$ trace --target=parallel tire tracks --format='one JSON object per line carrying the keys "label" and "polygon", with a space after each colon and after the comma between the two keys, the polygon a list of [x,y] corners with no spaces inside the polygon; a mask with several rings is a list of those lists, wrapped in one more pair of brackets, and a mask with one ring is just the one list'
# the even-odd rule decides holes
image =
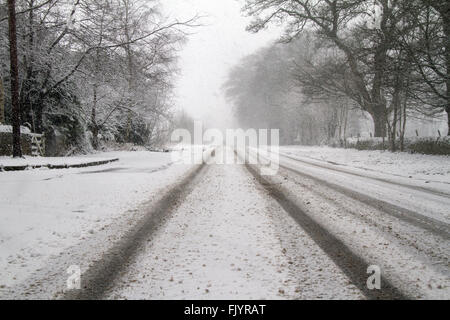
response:
{"label": "parallel tire tracks", "polygon": [[392,204],[388,202],[371,197],[367,195],[339,185],[323,180],[312,175],[290,167],[280,164],[280,167],[288,171],[319,183],[344,195],[355,200],[370,206],[380,211],[420,228],[431,232],[441,237],[446,240],[450,239],[450,225],[444,222],[423,215],[408,209]]}
{"label": "parallel tire tracks", "polygon": [[[352,199],[367,205],[378,210],[383,213],[387,214],[401,220],[414,226],[430,232],[446,240],[450,240],[450,224],[444,222],[424,215],[416,212],[367,195],[341,185],[327,181],[305,172],[280,163],[279,167],[290,172],[318,183],[326,187],[344,195]],[[301,163],[321,168],[344,173],[349,173],[344,170],[328,168],[329,167],[302,161],[296,158],[280,154],[282,156]],[[407,186],[414,190],[418,190],[441,196],[447,196],[447,193],[436,192],[425,188],[417,187],[417,189],[412,186]],[[399,183],[384,181],[383,182],[401,186],[404,186]]]}
{"label": "parallel tire tracks", "polygon": [[305,161],[296,157],[291,156],[283,153],[280,153],[279,155],[288,159],[319,168],[334,171],[368,179],[374,180],[411,189],[440,196],[444,196],[448,197],[450,194],[442,191],[432,189],[398,182],[387,179],[365,175],[350,171],[345,169],[332,167],[328,165],[322,165],[318,163],[314,163],[309,161]]}
{"label": "parallel tire tracks", "polygon": [[379,300],[405,300],[410,298],[390,283],[387,279],[382,276],[382,286],[381,290],[369,290],[367,286],[367,281],[368,277],[367,270],[369,266],[362,258],[350,250],[345,244],[307,214],[296,204],[294,200],[289,199],[276,185],[271,183],[260,175],[257,168],[247,164],[246,167],[253,176],[269,194],[272,198],[276,200],[281,206],[305,231],[315,242],[334,262],[361,291],[368,299]]}

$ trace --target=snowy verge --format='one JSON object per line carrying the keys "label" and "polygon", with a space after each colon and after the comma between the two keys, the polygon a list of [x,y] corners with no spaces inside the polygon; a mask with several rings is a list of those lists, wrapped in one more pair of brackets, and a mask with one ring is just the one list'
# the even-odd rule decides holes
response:
{"label": "snowy verge", "polygon": [[321,161],[340,166],[345,166],[366,171],[372,171],[397,176],[401,176],[409,179],[430,180],[443,183],[450,184],[450,156],[422,155],[421,154],[395,153],[384,151],[360,151],[353,149],[346,149],[326,147],[286,146],[280,148],[280,152],[285,154],[308,158]]}
{"label": "snowy verge", "polygon": [[84,168],[104,165],[115,162],[120,161],[117,157],[116,159],[100,160],[97,161],[83,162],[71,164],[41,164],[43,165],[37,164],[30,164],[19,166],[16,165],[12,166],[4,166],[0,165],[0,171],[20,171],[36,169],[61,169],[80,168]]}
{"label": "snowy verge", "polygon": [[[170,153],[133,152],[110,152],[90,156],[94,158],[120,158],[120,161],[100,167],[56,170],[36,170],[2,173],[0,179],[0,256],[0,297],[3,290],[10,289],[24,281],[34,273],[48,266],[48,262],[51,258],[66,254],[68,248],[81,244],[108,228],[119,220],[127,220],[142,203],[150,201],[189,170],[192,166],[175,164]],[[100,248],[108,243],[97,243]],[[111,231],[115,237],[118,231]]]}
{"label": "snowy verge", "polygon": [[78,157],[36,157],[26,156],[22,158],[15,158],[3,156],[0,159],[0,170],[2,167],[5,171],[22,170],[28,169],[51,168],[57,168],[84,167],[92,166],[96,164],[100,165],[105,164],[109,162],[113,162],[118,160],[118,158],[108,157],[103,156],[99,158],[94,156],[86,157],[88,156]]}

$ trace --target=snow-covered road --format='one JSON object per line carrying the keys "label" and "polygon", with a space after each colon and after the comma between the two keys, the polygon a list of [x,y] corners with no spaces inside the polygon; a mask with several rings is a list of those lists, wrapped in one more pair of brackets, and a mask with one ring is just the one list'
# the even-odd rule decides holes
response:
{"label": "snow-covered road", "polygon": [[204,177],[182,204],[175,211],[170,220],[147,244],[135,262],[130,263],[129,271],[121,278],[106,297],[113,299],[286,299],[311,298],[336,299],[358,299],[364,297],[331,260],[283,210],[279,205],[266,194],[243,166],[227,165],[213,165],[208,167]]}
{"label": "snow-covered road", "polygon": [[[408,297],[415,298],[436,298],[447,299],[450,295],[450,275],[449,268],[450,246],[449,226],[450,188],[446,182],[436,181],[432,183],[412,176],[405,179],[399,179],[398,175],[352,167],[344,168],[325,159],[319,160],[305,157],[299,152],[286,155],[282,147],[280,154],[280,170],[276,176],[266,178],[264,182],[277,190],[304,215],[310,218],[365,262],[380,267],[386,280]],[[290,213],[295,216],[298,212]],[[415,168],[421,167],[416,164]]]}
{"label": "snow-covered road", "polygon": [[443,182],[417,179],[391,175],[379,172],[369,172],[353,168],[347,168],[337,165],[326,163],[316,160],[306,158],[298,155],[292,157],[281,152],[280,163],[283,167],[305,173],[309,176],[322,181],[339,186],[374,199],[386,202],[394,206],[398,206],[411,212],[417,213],[430,220],[442,225],[447,225],[447,232],[450,231],[450,184]]}
{"label": "snow-covered road", "polygon": [[[2,263],[0,297],[37,298],[174,299],[362,299],[385,298],[450,299],[450,294],[448,190],[447,177],[425,181],[420,177],[407,177],[331,163],[325,159],[314,159],[299,152],[282,155],[278,175],[267,177],[260,176],[258,166],[228,165],[175,165],[169,155],[145,153],[121,154],[121,162],[87,170],[39,171],[5,174],[1,206],[4,220],[0,250]],[[66,271],[69,265],[80,265],[84,290],[65,292]],[[367,283],[369,266],[375,266],[381,270],[382,290],[369,290]],[[35,194],[20,193],[23,202],[13,204],[15,193],[24,182]],[[75,186],[79,192],[70,192],[70,186]],[[225,153],[233,155],[233,151],[225,148]],[[48,199],[45,205],[37,200]]]}

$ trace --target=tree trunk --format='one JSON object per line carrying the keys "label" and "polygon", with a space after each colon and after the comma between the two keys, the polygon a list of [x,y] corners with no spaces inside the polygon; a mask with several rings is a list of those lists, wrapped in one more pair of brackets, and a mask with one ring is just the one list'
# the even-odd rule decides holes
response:
{"label": "tree trunk", "polygon": [[[134,82],[134,69],[132,53],[131,44],[130,45],[131,39],[130,31],[129,29],[130,19],[129,14],[130,16],[129,8],[130,10],[130,5],[128,1],[125,1],[125,21],[124,30],[127,43],[125,47],[125,51],[127,56],[129,76],[128,83],[129,90],[128,94],[131,96],[133,93],[135,87]],[[127,121],[126,138],[126,142],[131,142],[132,119],[131,110],[128,110]]]}
{"label": "tree trunk", "polygon": [[450,137],[450,39],[450,5],[448,2],[441,13],[443,19],[444,27],[445,42],[445,46],[446,72],[447,77],[446,80],[446,105],[445,110],[447,114],[448,120],[448,134]]}
{"label": "tree trunk", "polygon": [[35,129],[37,133],[43,134],[43,107],[42,103],[43,103],[40,99],[39,102],[36,106],[35,111]]}
{"label": "tree trunk", "polygon": [[0,77],[0,123],[6,124],[5,117],[5,100],[3,80],[1,76]]}
{"label": "tree trunk", "polygon": [[392,126],[390,136],[391,150],[392,152],[396,152],[397,150],[396,140],[397,136],[397,133],[398,109],[396,105],[393,112],[394,113],[393,115]]}
{"label": "tree trunk", "polygon": [[[446,106],[448,107],[446,109],[447,115],[448,131],[448,136],[450,136],[450,106]],[[447,91],[449,91],[448,89]]]}
{"label": "tree trunk", "polygon": [[382,44],[376,51],[375,56],[375,75],[372,86],[371,97],[371,106],[366,109],[371,110],[371,114],[374,121],[375,130],[374,134],[376,138],[385,138],[387,134],[387,129],[386,131],[387,124],[386,103],[382,93],[382,89],[383,77],[385,71],[386,59],[386,45]]}
{"label": "tree trunk", "polygon": [[402,119],[403,119],[401,136],[400,141],[400,147],[402,152],[405,151],[405,136],[406,132],[407,114],[407,98],[405,95],[405,100],[403,105],[402,108]]}
{"label": "tree trunk", "polygon": [[32,126],[33,132],[37,132],[34,120],[33,99],[32,88],[37,84],[33,80],[35,58],[34,55],[35,51],[34,44],[34,12],[35,0],[28,0],[28,32],[23,35],[23,40],[27,45],[27,49],[22,52],[24,68],[24,73],[20,88],[19,98],[19,102],[21,113],[21,117],[22,123],[29,122]]}
{"label": "tree trunk", "polygon": [[374,123],[374,137],[379,138],[385,138],[387,133],[386,126],[386,117],[384,107],[380,107],[381,110],[375,110],[377,111],[371,113],[372,118]]}
{"label": "tree trunk", "polygon": [[99,145],[98,141],[98,137],[99,131],[97,122],[96,117],[97,96],[97,84],[94,84],[94,86],[93,91],[94,89],[93,98],[93,103],[91,117],[92,133],[93,137],[92,141],[94,150],[97,150]]}
{"label": "tree trunk", "polygon": [[[447,118],[448,128],[448,134],[450,137],[450,39],[450,21],[447,20],[445,23],[446,27],[444,28],[446,29],[445,33],[447,41],[446,42],[446,62],[447,70],[446,75],[447,73],[446,86],[446,106],[445,110],[447,114],[448,120]],[[450,19],[450,14],[448,13],[446,18]]]}
{"label": "tree trunk", "polygon": [[98,150],[99,144],[98,138],[99,132],[98,126],[95,124],[94,124],[92,129],[93,139],[93,148],[96,150]]}
{"label": "tree trunk", "polygon": [[9,28],[10,57],[11,88],[12,114],[13,138],[13,157],[22,157],[21,143],[20,138],[20,116],[19,93],[18,61],[17,50],[16,16],[15,7],[15,0],[8,0]]}

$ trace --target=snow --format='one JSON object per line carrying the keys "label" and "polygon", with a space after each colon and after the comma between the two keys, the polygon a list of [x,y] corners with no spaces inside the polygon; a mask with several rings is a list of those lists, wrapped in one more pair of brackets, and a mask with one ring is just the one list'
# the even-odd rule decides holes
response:
{"label": "snow", "polygon": [[25,156],[22,158],[14,158],[6,156],[0,156],[0,168],[8,166],[15,167],[19,167],[26,166],[30,167],[43,166],[43,167],[51,165],[53,166],[76,165],[84,164],[92,162],[103,161],[109,161],[118,158],[114,158],[115,154],[111,152],[111,157],[106,157],[106,154],[99,157],[72,157],[37,157]]}
{"label": "snow", "polygon": [[367,172],[383,173],[405,178],[430,181],[431,180],[450,184],[450,156],[440,156],[402,153],[402,152],[393,153],[388,151],[359,151],[355,149],[347,149],[324,147],[286,146],[280,148],[280,152],[285,154],[298,156],[324,162],[330,161],[341,166],[362,170]]}
{"label": "snow", "polygon": [[[1,125],[0,123],[0,133],[12,133],[13,128],[12,127],[11,125]],[[31,132],[31,130],[27,127],[21,126],[20,131],[21,129],[21,134],[30,134]]]}
{"label": "snow", "polygon": [[[329,148],[283,147],[279,154],[288,154],[301,161],[280,156],[281,164],[305,175],[298,175],[282,168],[278,175],[268,177],[271,183],[281,189],[284,194],[295,201],[308,215],[343,242],[353,252],[364,259],[369,264],[380,266],[385,277],[404,292],[415,298],[422,299],[447,299],[450,293],[448,273],[449,242],[447,237],[436,234],[391,216],[375,206],[367,205],[343,194],[331,187],[326,186],[318,180],[332,183],[367,195],[372,198],[392,203],[398,206],[414,210],[418,214],[436,219],[436,224],[447,225],[450,221],[448,209],[450,205],[449,188],[448,184],[440,182],[430,183],[441,190],[443,194],[437,194],[424,189],[414,189],[396,184],[399,180],[404,181],[397,176],[378,171],[368,171],[353,168],[349,166],[350,170],[338,171],[343,167],[332,160],[331,155],[327,158],[324,154]],[[319,161],[307,155],[308,151],[321,156]],[[409,182],[416,187],[425,182],[418,179]],[[366,159],[360,156],[360,166],[364,168]],[[387,162],[390,156],[386,152],[386,157],[379,160]],[[412,164],[416,168],[425,167],[428,165]],[[386,179],[386,181],[379,181],[374,178]],[[408,155],[402,155],[406,161]],[[442,157],[445,166],[446,157]],[[358,176],[348,172],[360,174]],[[255,154],[252,149],[251,156]],[[406,172],[412,168],[406,168]]]}
{"label": "snow", "polygon": [[0,173],[0,267],[0,287],[13,287],[47,264],[47,260],[63,253],[70,247],[82,242],[114,223],[124,215],[133,216],[129,211],[138,207],[142,202],[150,200],[161,190],[177,180],[191,166],[174,164],[170,153],[133,152],[110,152],[72,159],[64,159],[65,163],[75,163],[79,161],[96,161],[100,159],[120,158],[119,162],[97,167],[59,170],[33,170],[17,172],[6,172]]}
{"label": "snow", "polygon": [[[114,299],[365,299],[363,295],[336,264],[241,165],[207,165],[193,183],[192,192],[168,214],[167,218],[124,269],[105,298]],[[0,172],[0,298],[61,298],[67,277],[66,270],[70,265],[78,265],[84,273],[90,267],[149,212],[149,208],[178,182],[196,167],[191,164],[180,164],[193,152],[186,146],[174,152],[185,156],[173,157],[174,153],[132,152],[108,152],[62,160],[68,162],[120,158],[119,162],[97,167],[56,170],[40,169],[17,172]],[[390,215],[381,208],[361,202],[317,181],[321,179],[436,219],[437,223],[448,224],[450,202],[448,176],[448,157],[424,156],[373,151],[364,151],[295,146],[281,148],[281,153],[303,161],[280,156],[281,164],[307,174],[309,178],[281,168],[277,175],[266,178],[314,220],[370,265],[380,265],[383,274],[393,285],[414,298],[431,299],[448,299],[450,287],[448,275],[449,240],[442,235]],[[227,155],[233,156],[233,150],[225,149]],[[211,148],[199,146],[207,152]]]}
{"label": "snow", "polygon": [[404,292],[417,299],[448,299],[450,292],[450,284],[448,276],[449,241],[390,216],[381,211],[353,200],[329,188],[326,188],[312,180],[301,177],[287,171],[279,175],[269,178],[272,183],[281,187],[286,195],[295,201],[306,213],[340,240],[355,253],[364,259],[368,265],[376,265],[380,267],[383,275]]}
{"label": "snow", "polygon": [[[418,161],[417,155],[380,153],[374,151],[359,153],[360,151],[339,149],[299,147],[284,147],[280,149],[280,155],[288,155],[293,158],[280,156],[280,161],[282,165],[307,174],[323,181],[329,182],[368,196],[420,214],[445,223],[450,223],[450,213],[448,209],[450,205],[450,183],[447,163],[450,158],[441,156],[422,156],[422,161]],[[421,175],[429,170],[440,171],[438,177],[423,179]],[[370,160],[376,157],[375,163],[380,164],[377,170]],[[398,166],[401,175],[395,174],[394,168]],[[412,176],[403,176],[414,172],[421,172]],[[337,156],[332,159],[334,150]],[[415,158],[415,162],[407,157]],[[343,166],[337,161],[343,161]]]}
{"label": "snow", "polygon": [[360,299],[364,297],[354,285],[350,284],[347,278],[294,221],[283,210],[279,205],[262,191],[244,167],[236,165],[210,165],[193,191],[159,231],[152,237],[135,261],[130,261],[129,269],[106,297],[110,299],[199,299],[203,300],[218,299],[299,299],[303,298],[344,299]]}

